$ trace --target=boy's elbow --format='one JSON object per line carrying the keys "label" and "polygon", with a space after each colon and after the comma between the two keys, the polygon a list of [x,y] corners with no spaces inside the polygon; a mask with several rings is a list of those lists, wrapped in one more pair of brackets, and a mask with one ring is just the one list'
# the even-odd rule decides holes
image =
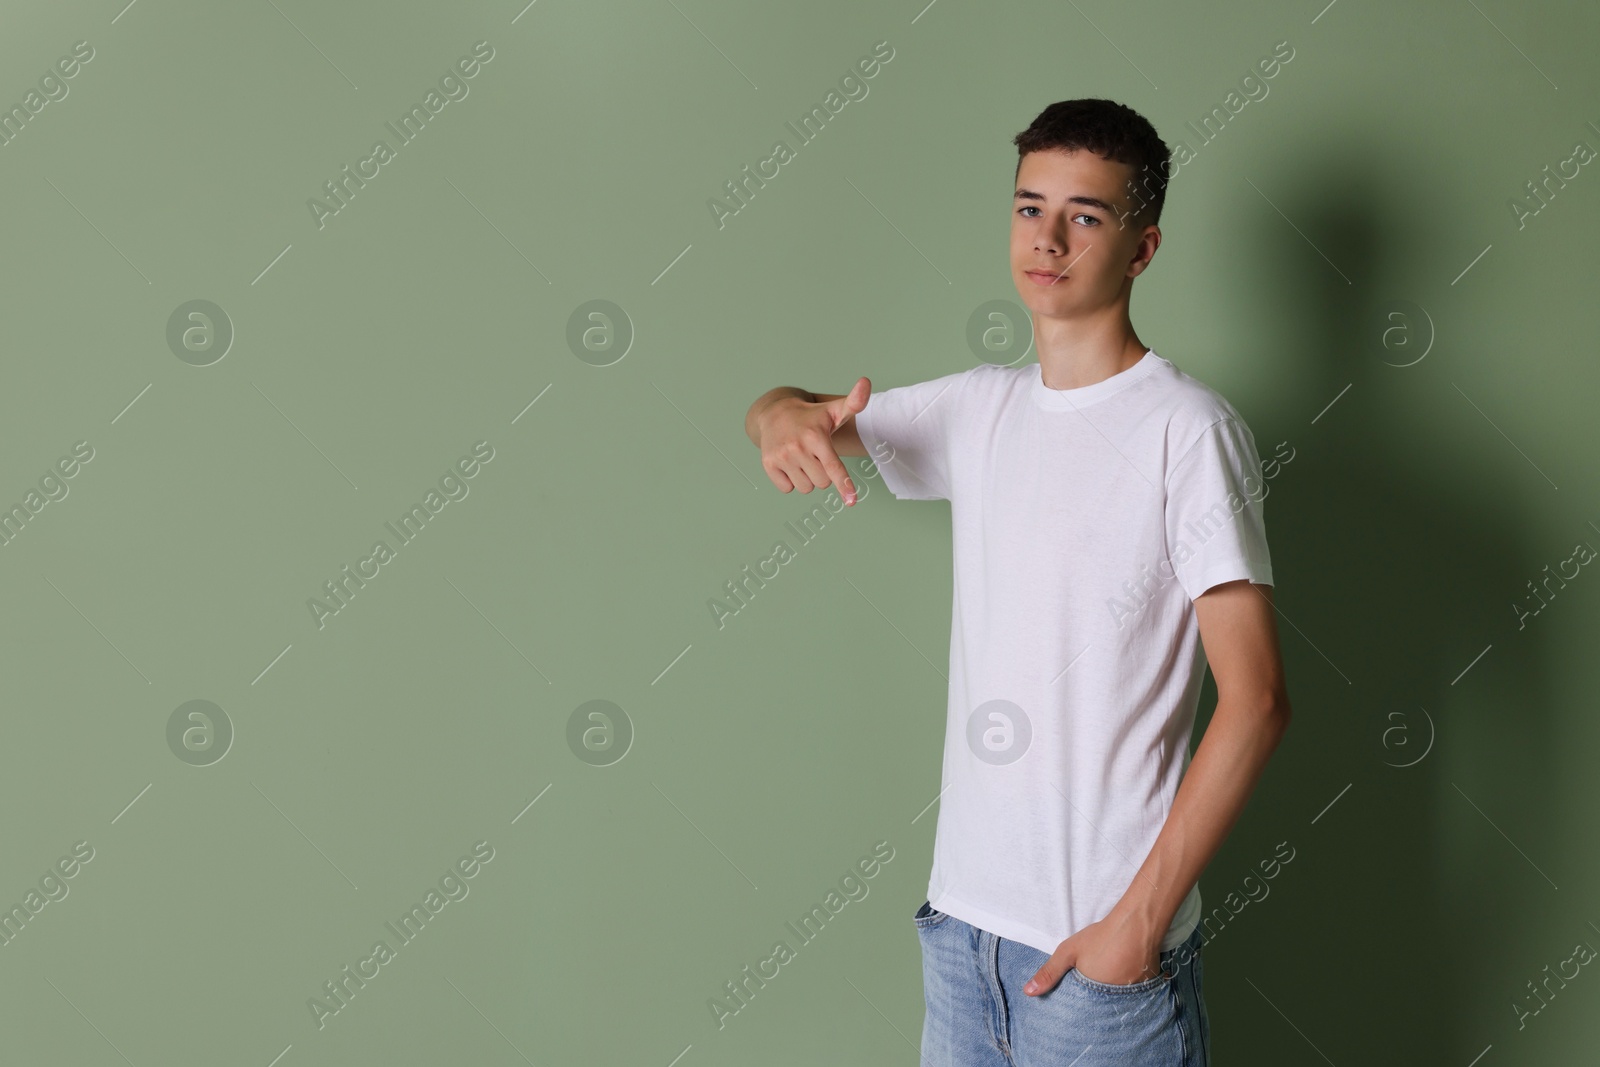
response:
{"label": "boy's elbow", "polygon": [[1292,710],[1287,697],[1280,694],[1264,693],[1255,699],[1242,699],[1235,705],[1236,713],[1246,716],[1265,730],[1281,735],[1287,728],[1292,718]]}
{"label": "boy's elbow", "polygon": [[1280,697],[1270,702],[1267,707],[1266,718],[1280,739],[1286,732],[1292,720],[1292,709],[1286,697]]}

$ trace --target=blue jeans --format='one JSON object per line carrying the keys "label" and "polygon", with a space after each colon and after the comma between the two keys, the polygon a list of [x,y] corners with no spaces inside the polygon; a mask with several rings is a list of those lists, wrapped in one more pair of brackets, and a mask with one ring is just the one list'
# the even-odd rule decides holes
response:
{"label": "blue jeans", "polygon": [[1183,944],[1160,953],[1161,974],[1130,985],[1102,984],[1069,968],[1055,988],[1040,996],[1028,996],[1021,989],[1049,956],[1036,948],[999,937],[931,907],[926,900],[913,917],[922,951],[926,1013],[922,1037],[922,1067],[1209,1067],[1209,1029],[1202,993],[1201,930],[1199,926]]}

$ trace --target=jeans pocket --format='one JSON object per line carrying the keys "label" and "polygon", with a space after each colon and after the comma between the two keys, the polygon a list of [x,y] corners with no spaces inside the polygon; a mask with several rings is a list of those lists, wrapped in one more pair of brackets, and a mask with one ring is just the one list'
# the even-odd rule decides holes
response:
{"label": "jeans pocket", "polygon": [[930,902],[925,900],[914,915],[914,923],[919,930],[929,929],[940,924],[949,918],[948,914],[932,908]]}
{"label": "jeans pocket", "polygon": [[1088,978],[1080,973],[1075,966],[1067,969],[1066,976],[1076,981],[1081,987],[1096,992],[1117,995],[1145,993],[1163,988],[1170,984],[1175,976],[1172,965],[1166,953],[1162,955],[1161,968],[1157,975],[1151,978],[1129,984],[1111,984]]}

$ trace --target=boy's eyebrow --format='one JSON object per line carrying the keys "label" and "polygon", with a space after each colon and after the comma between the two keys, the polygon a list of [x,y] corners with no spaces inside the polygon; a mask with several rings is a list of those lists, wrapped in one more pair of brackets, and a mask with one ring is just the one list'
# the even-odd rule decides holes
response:
{"label": "boy's eyebrow", "polygon": [[[1100,199],[1084,195],[1076,195],[1067,198],[1067,203],[1094,207],[1109,214],[1115,214],[1116,210],[1113,206]],[[1020,187],[1015,191],[1014,200],[1047,200],[1046,196],[1039,192]]]}

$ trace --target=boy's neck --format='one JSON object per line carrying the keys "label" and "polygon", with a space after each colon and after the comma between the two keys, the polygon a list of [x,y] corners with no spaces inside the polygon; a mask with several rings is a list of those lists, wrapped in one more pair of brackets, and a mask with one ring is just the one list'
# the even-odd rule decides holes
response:
{"label": "boy's neck", "polygon": [[1104,325],[1082,321],[1034,316],[1035,340],[1043,382],[1047,387],[1059,390],[1077,388],[1095,384],[1131,367],[1141,359],[1148,349],[1138,338],[1125,312],[1119,319],[1112,319]]}

